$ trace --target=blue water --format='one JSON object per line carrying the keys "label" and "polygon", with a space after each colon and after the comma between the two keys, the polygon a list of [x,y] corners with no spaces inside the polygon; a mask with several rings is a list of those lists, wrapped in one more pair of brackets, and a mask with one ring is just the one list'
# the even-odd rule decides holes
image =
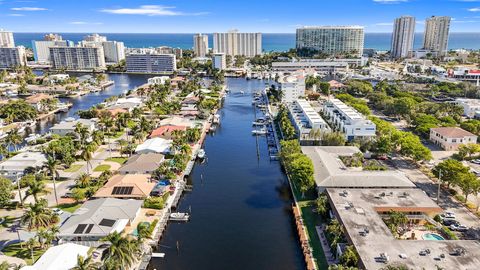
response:
{"label": "blue water", "polygon": [[[164,46],[179,47],[185,49],[190,49],[193,45],[193,34],[138,34],[116,33],[105,33],[101,35],[107,36],[109,40],[123,41],[127,47],[151,47]],[[287,34],[268,34],[263,34],[263,51],[285,51],[295,47],[295,34],[291,33]],[[478,33],[450,33],[449,49],[458,49],[462,48],[469,49],[480,49],[480,32]],[[365,48],[371,48],[379,50],[389,50],[391,42],[391,33],[365,33]],[[31,47],[31,40],[42,40],[45,33],[14,33],[15,41],[17,45],[22,45],[26,47]],[[63,38],[77,42],[83,39],[87,33],[61,33]],[[415,36],[415,48],[422,48],[423,34],[418,32]],[[211,48],[213,44],[213,39],[211,34],[209,34],[209,44]]]}

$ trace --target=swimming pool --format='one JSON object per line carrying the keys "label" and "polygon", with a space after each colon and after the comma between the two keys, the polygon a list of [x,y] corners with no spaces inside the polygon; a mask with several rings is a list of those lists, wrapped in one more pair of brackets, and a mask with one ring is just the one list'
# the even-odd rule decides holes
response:
{"label": "swimming pool", "polygon": [[446,240],[443,237],[437,234],[433,233],[427,233],[423,235],[422,236],[423,240]]}

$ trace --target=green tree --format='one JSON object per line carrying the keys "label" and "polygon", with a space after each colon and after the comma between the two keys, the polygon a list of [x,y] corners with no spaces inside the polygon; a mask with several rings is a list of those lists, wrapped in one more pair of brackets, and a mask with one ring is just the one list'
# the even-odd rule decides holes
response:
{"label": "green tree", "polygon": [[342,265],[349,267],[356,267],[358,263],[359,258],[354,246],[350,245],[348,246],[347,246],[343,253],[340,257],[339,260]]}
{"label": "green tree", "polygon": [[10,202],[11,201],[13,188],[11,180],[5,178],[0,176],[0,207],[2,207],[2,208],[8,205]]}
{"label": "green tree", "polygon": [[27,183],[26,183],[28,188],[23,199],[24,200],[30,196],[33,196],[35,203],[39,203],[39,197],[37,197],[41,194],[48,194],[49,192],[46,187],[43,177],[40,175],[35,176],[31,175],[34,177],[29,177]]}
{"label": "green tree", "polygon": [[480,182],[476,176],[476,175],[471,172],[466,172],[468,173],[461,173],[459,176],[457,185],[462,191],[465,196],[465,203],[466,203],[470,194],[477,194],[480,190]]}
{"label": "green tree", "polygon": [[97,262],[94,262],[92,257],[90,256],[84,257],[80,255],[78,255],[77,258],[77,265],[71,269],[74,270],[97,270],[101,268],[101,264]]}
{"label": "green tree", "polygon": [[444,183],[446,183],[449,188],[451,184],[457,185],[461,176],[469,172],[469,168],[465,166],[459,161],[452,159],[448,159],[443,161],[438,164],[433,168],[432,173]]}
{"label": "green tree", "polygon": [[323,134],[322,139],[322,145],[327,146],[344,146],[346,142],[345,135],[339,132],[327,132]]}
{"label": "green tree", "polygon": [[328,215],[327,214],[329,209],[328,199],[326,194],[325,193],[321,193],[316,200],[316,210],[320,215],[324,217]]}
{"label": "green tree", "polygon": [[105,263],[112,266],[116,266],[116,269],[129,269],[132,264],[136,261],[139,250],[138,243],[135,241],[126,237],[123,237],[119,232],[114,232],[101,239],[109,244],[109,245],[104,256]]}
{"label": "green tree", "polygon": [[47,201],[43,199],[37,203],[33,204],[29,204],[29,205],[21,218],[20,222],[27,225],[28,230],[43,228],[47,228],[59,221],[58,215],[54,214],[47,206]]}

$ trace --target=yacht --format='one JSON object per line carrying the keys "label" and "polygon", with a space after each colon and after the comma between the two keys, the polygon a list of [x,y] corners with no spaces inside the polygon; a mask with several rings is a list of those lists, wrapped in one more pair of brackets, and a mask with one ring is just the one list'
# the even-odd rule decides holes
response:
{"label": "yacht", "polygon": [[258,129],[252,130],[252,134],[255,135],[265,135],[267,134],[267,130],[264,128],[260,128],[262,129],[256,130]]}
{"label": "yacht", "polygon": [[26,143],[27,142],[28,143],[33,142],[42,137],[40,136],[42,135],[33,133],[29,135],[25,138]]}
{"label": "yacht", "polygon": [[175,212],[170,214],[169,219],[173,221],[183,221],[185,222],[189,220],[189,214],[187,213]]}
{"label": "yacht", "polygon": [[200,149],[198,152],[197,157],[200,159],[204,159],[206,154],[204,150],[205,149]]}

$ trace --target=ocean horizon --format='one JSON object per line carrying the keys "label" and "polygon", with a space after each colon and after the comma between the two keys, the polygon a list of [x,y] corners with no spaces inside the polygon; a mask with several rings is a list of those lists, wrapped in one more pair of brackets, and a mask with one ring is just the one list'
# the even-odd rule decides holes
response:
{"label": "ocean horizon", "polygon": [[[126,47],[136,48],[166,46],[177,47],[184,49],[191,49],[193,46],[193,33],[100,33],[98,34],[106,36],[110,40],[120,41],[124,42]],[[274,51],[286,51],[295,47],[295,33],[262,33],[262,47],[265,52]],[[450,33],[448,49],[480,49],[480,32],[460,32],[456,33]],[[391,45],[391,33],[365,33],[365,48],[369,48],[379,50],[389,50]],[[38,33],[14,32],[15,44],[31,48],[32,46],[32,40],[43,40],[43,36],[48,33]],[[92,33],[58,33],[66,40],[77,42],[83,39],[83,37]],[[414,48],[421,48],[423,40],[423,33],[415,33]],[[209,37],[209,44],[212,48],[213,40],[213,34],[207,33]]]}

